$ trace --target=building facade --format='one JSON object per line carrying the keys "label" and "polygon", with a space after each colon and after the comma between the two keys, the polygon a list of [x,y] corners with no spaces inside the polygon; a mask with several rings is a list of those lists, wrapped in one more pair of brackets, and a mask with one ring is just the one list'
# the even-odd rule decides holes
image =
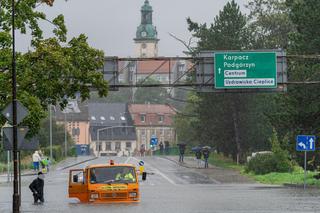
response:
{"label": "building facade", "polygon": [[133,153],[136,148],[136,133],[131,116],[128,110],[128,105],[123,103],[100,103],[97,102],[93,103],[89,103],[90,135],[91,142],[90,145],[91,152],[96,156],[129,156]]}
{"label": "building facade", "polygon": [[86,102],[82,104],[78,104],[77,100],[70,100],[64,110],[61,110],[59,106],[55,106],[56,114],[55,112],[56,120],[57,124],[62,125],[66,127],[68,133],[69,133],[76,145],[89,145],[90,143],[89,128],[88,109],[88,105]]}
{"label": "building facade", "polygon": [[136,128],[137,142],[137,147],[140,148],[142,144],[148,149],[150,149],[150,142],[151,138],[158,138],[158,143],[162,142],[163,144],[167,141],[171,144],[175,142],[176,138],[176,133],[173,127],[173,117],[176,113],[171,107],[167,105],[157,104],[129,104],[129,110],[134,122]]}

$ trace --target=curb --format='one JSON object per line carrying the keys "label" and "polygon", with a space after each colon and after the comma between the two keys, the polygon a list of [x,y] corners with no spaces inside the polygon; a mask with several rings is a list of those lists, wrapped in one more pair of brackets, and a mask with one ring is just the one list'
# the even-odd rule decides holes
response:
{"label": "curb", "polygon": [[[296,188],[303,189],[304,187],[304,185],[302,184],[298,184],[284,183],[283,186],[292,188]],[[320,187],[320,186],[310,185],[306,185],[306,189],[319,189]]]}
{"label": "curb", "polygon": [[181,163],[177,161],[167,157],[163,156],[159,157],[170,161],[173,162],[182,167],[192,169],[203,169],[207,170],[214,169],[213,167],[212,169],[212,166],[208,168],[200,168],[191,166],[187,166],[186,163]]}
{"label": "curb", "polygon": [[93,158],[92,158],[82,161],[69,165],[61,168],[56,169],[59,171],[67,169],[81,164],[94,160],[98,158],[99,157],[95,157]]}
{"label": "curb", "polygon": [[162,156],[158,158],[162,158],[170,161],[173,162],[182,167],[188,168],[192,168],[190,169],[195,168],[197,167],[193,167],[184,165],[177,161],[167,157]]}

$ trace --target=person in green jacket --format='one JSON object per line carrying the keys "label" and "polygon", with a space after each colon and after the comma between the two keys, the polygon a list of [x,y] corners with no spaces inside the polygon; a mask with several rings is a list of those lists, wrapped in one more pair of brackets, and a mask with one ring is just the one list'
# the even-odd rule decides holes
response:
{"label": "person in green jacket", "polygon": [[130,182],[135,182],[135,178],[133,174],[132,173],[129,168],[125,167],[124,169],[123,167],[123,170],[117,174],[115,180],[120,181],[118,180],[122,180]]}

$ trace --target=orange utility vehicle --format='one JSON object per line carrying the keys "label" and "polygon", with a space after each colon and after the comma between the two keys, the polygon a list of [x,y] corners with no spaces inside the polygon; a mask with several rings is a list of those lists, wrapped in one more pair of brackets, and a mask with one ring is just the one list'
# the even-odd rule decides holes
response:
{"label": "orange utility vehicle", "polygon": [[114,164],[112,161],[110,164],[92,165],[88,166],[84,169],[76,169],[70,170],[69,175],[69,186],[68,190],[69,194],[69,198],[78,198],[80,202],[99,203],[124,202],[139,202],[140,200],[138,177],[136,171],[135,166],[128,164]]}

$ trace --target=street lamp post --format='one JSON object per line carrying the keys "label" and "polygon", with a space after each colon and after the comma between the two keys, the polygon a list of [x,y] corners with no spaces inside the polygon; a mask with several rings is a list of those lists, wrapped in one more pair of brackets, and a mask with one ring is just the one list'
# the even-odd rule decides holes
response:
{"label": "street lamp post", "polygon": [[65,157],[67,157],[67,128],[66,117],[66,113],[64,113],[64,116],[65,130],[64,134],[65,132],[64,137],[65,135],[64,139],[65,151]]}
{"label": "street lamp post", "polygon": [[52,117],[51,106],[53,105],[49,104],[49,122],[50,128],[49,126],[50,132],[49,136],[50,144],[50,159],[52,162],[53,157],[52,144]]}
{"label": "street lamp post", "polygon": [[56,110],[55,106],[50,103],[48,106],[49,108],[48,107],[49,115],[49,136],[50,152],[50,159],[52,162],[53,158],[53,138],[52,123],[52,108],[54,108],[55,113],[56,111]]}
{"label": "street lamp post", "polygon": [[13,213],[19,213],[20,211],[20,202],[19,204],[20,198],[19,190],[18,177],[18,152],[17,147],[18,149],[17,136],[17,94],[16,69],[16,64],[15,43],[15,0],[11,0],[12,6],[12,12],[11,16],[12,26],[12,106],[13,128],[13,150],[12,150],[14,169],[13,167],[14,172],[13,191],[13,197],[12,201],[13,209]]}

